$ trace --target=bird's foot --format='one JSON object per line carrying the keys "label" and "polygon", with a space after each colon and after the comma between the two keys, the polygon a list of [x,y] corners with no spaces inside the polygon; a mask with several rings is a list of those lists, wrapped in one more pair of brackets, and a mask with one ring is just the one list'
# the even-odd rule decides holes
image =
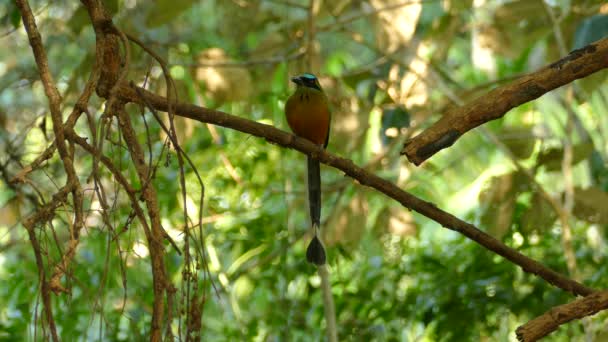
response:
{"label": "bird's foot", "polygon": [[314,160],[319,160],[320,155],[324,152],[324,147],[321,145],[317,145],[317,149],[315,150],[310,154],[311,158],[316,159]]}

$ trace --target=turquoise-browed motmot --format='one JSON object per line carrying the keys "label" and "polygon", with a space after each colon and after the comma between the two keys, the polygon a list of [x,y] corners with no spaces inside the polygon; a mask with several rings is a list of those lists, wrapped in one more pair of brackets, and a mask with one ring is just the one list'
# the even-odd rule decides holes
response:
{"label": "turquoise-browed motmot", "polygon": [[[292,131],[297,135],[309,140],[323,148],[327,147],[329,135],[331,118],[328,100],[316,77],[308,72],[291,79],[297,86],[296,92],[288,98],[285,108],[287,121]],[[321,200],[320,173],[320,162],[313,157],[308,156],[308,186],[310,215],[313,228],[314,236],[307,249],[306,256],[308,261],[317,265],[323,265],[326,261],[326,253],[318,235],[320,224]]]}

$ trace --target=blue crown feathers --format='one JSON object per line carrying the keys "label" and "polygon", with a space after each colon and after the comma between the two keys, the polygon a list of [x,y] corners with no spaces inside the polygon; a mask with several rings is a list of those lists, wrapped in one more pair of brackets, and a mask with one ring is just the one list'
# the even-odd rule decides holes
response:
{"label": "blue crown feathers", "polygon": [[310,73],[305,73],[301,75],[301,77],[306,78],[312,80],[316,79],[316,76]]}

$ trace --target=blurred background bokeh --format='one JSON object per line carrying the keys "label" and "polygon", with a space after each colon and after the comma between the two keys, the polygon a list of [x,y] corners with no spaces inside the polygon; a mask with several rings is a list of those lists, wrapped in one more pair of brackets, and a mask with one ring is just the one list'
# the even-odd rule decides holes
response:
{"label": "blurred background bokeh", "polygon": [[[484,230],[527,255],[596,289],[607,285],[606,242],[608,231],[608,73],[603,71],[552,92],[510,111],[504,118],[482,126],[416,168],[399,154],[405,140],[427,128],[451,107],[464,104],[498,86],[552,62],[575,49],[608,35],[608,5],[603,0],[334,0],[157,0],[106,0],[118,28],[138,38],[167,60],[181,101],[216,109],[288,130],[282,108],[292,89],[288,77],[307,71],[317,74],[331,101],[333,120],[328,151],[345,157]],[[351,341],[512,341],[515,328],[553,306],[574,300],[572,296],[523,271],[459,235],[327,167],[323,167],[323,235],[327,246],[340,340]],[[182,147],[195,163],[206,187],[202,228],[208,258],[200,261],[200,291],[207,296],[202,316],[204,341],[323,341],[325,326],[318,274],[304,259],[308,227],[304,155],[239,132],[177,117],[176,124]],[[40,317],[38,274],[33,254],[20,220],[66,181],[58,156],[29,176],[31,184],[12,186],[7,182],[54,140],[47,102],[18,10],[12,1],[0,3],[0,329],[0,340],[32,339]],[[149,330],[152,286],[147,244],[137,222],[113,239],[102,221],[90,179],[93,158],[77,148],[75,162],[86,194],[87,226],[65,281],[72,294],[54,297],[57,324],[64,340],[141,340]],[[66,110],[70,110],[87,80],[95,55],[95,36],[85,9],[79,2],[30,0]],[[149,114],[129,105],[142,142],[151,139],[152,158],[160,163],[153,185],[158,189],[163,225],[181,246],[184,204],[196,218],[201,190],[193,170],[186,168],[187,204],[180,197],[177,158],[165,148],[165,135]],[[149,55],[132,44],[128,78],[164,96],[166,88],[161,69]],[[550,337],[552,341],[605,341],[608,337],[608,315],[601,313],[586,321],[567,324]],[[41,231],[40,238],[52,259],[69,233],[70,206],[64,207],[52,222],[58,237]],[[127,179],[136,173],[115,131],[103,151],[121,166]],[[125,226],[131,209],[126,195],[116,192],[111,218],[118,227]],[[180,287],[183,259],[168,247],[168,267],[172,281]],[[96,116],[103,111],[104,100],[93,96],[89,110]],[[82,136],[90,134],[84,121],[75,127]],[[106,186],[111,190],[115,180],[105,171]]]}

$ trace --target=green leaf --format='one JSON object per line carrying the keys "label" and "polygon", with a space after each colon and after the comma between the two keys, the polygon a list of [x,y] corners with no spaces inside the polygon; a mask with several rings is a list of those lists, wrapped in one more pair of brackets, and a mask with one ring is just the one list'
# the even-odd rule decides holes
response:
{"label": "green leaf", "polygon": [[521,159],[526,159],[532,154],[536,142],[531,126],[523,126],[519,127],[507,127],[503,128],[500,138],[505,145],[506,145],[516,158]]}
{"label": "green leaf", "polygon": [[[564,152],[563,146],[558,148],[552,148],[547,150],[540,153],[537,160],[538,166],[545,166],[546,171],[558,171],[562,169],[562,163]],[[594,150],[593,142],[587,142],[579,144],[573,146],[573,152],[572,165],[576,165],[583,160],[589,158]]]}
{"label": "green leaf", "polygon": [[527,178],[523,177],[517,172],[513,172],[491,178],[482,192],[480,192],[479,201],[482,206],[481,221],[482,226],[486,228],[489,233],[499,239],[503,237],[508,231],[512,223],[515,210],[517,195],[528,186]]}
{"label": "green leaf", "polygon": [[370,80],[375,81],[379,79],[384,79],[388,74],[391,65],[388,63],[384,63],[373,68],[347,74],[342,77],[342,81],[351,88],[356,90],[360,83]]}
{"label": "green leaf", "polygon": [[84,6],[80,6],[74,13],[67,23],[68,26],[73,33],[77,35],[81,32],[84,27],[90,24],[90,20],[87,11]]}
{"label": "green leaf", "polygon": [[593,180],[593,183],[598,185],[600,189],[604,191],[608,191],[608,169],[607,164],[601,153],[596,150],[594,150],[591,156],[590,161],[590,166],[591,176]]}
{"label": "green leaf", "polygon": [[591,223],[608,224],[608,193],[594,187],[584,189],[576,187],[574,199],[575,203],[573,213],[577,218]]}
{"label": "green leaf", "polygon": [[552,227],[557,217],[557,215],[549,203],[538,191],[534,191],[530,204],[526,211],[523,214],[521,220],[521,227],[523,231],[527,233],[533,231],[542,232]]}
{"label": "green leaf", "polygon": [[[405,127],[409,127],[410,123],[410,115],[404,106],[396,106],[392,105],[383,109],[381,124],[380,136],[383,144],[386,145],[399,134],[399,130]],[[390,134],[389,129],[395,129],[397,130],[396,134]]]}
{"label": "green leaf", "polygon": [[20,13],[18,9],[14,4],[13,2],[10,2],[11,5],[9,5],[10,10],[9,11],[10,21],[14,28],[17,29],[20,25],[21,21],[21,17]]}
{"label": "green leaf", "polygon": [[103,0],[105,7],[110,13],[110,14],[114,15],[114,14],[118,13],[119,7],[119,0]]}
{"label": "green leaf", "polygon": [[146,17],[146,25],[151,28],[159,27],[177,18],[180,14],[188,9],[192,6],[193,2],[192,0],[160,0],[156,2],[156,6],[152,7],[148,13]]}

